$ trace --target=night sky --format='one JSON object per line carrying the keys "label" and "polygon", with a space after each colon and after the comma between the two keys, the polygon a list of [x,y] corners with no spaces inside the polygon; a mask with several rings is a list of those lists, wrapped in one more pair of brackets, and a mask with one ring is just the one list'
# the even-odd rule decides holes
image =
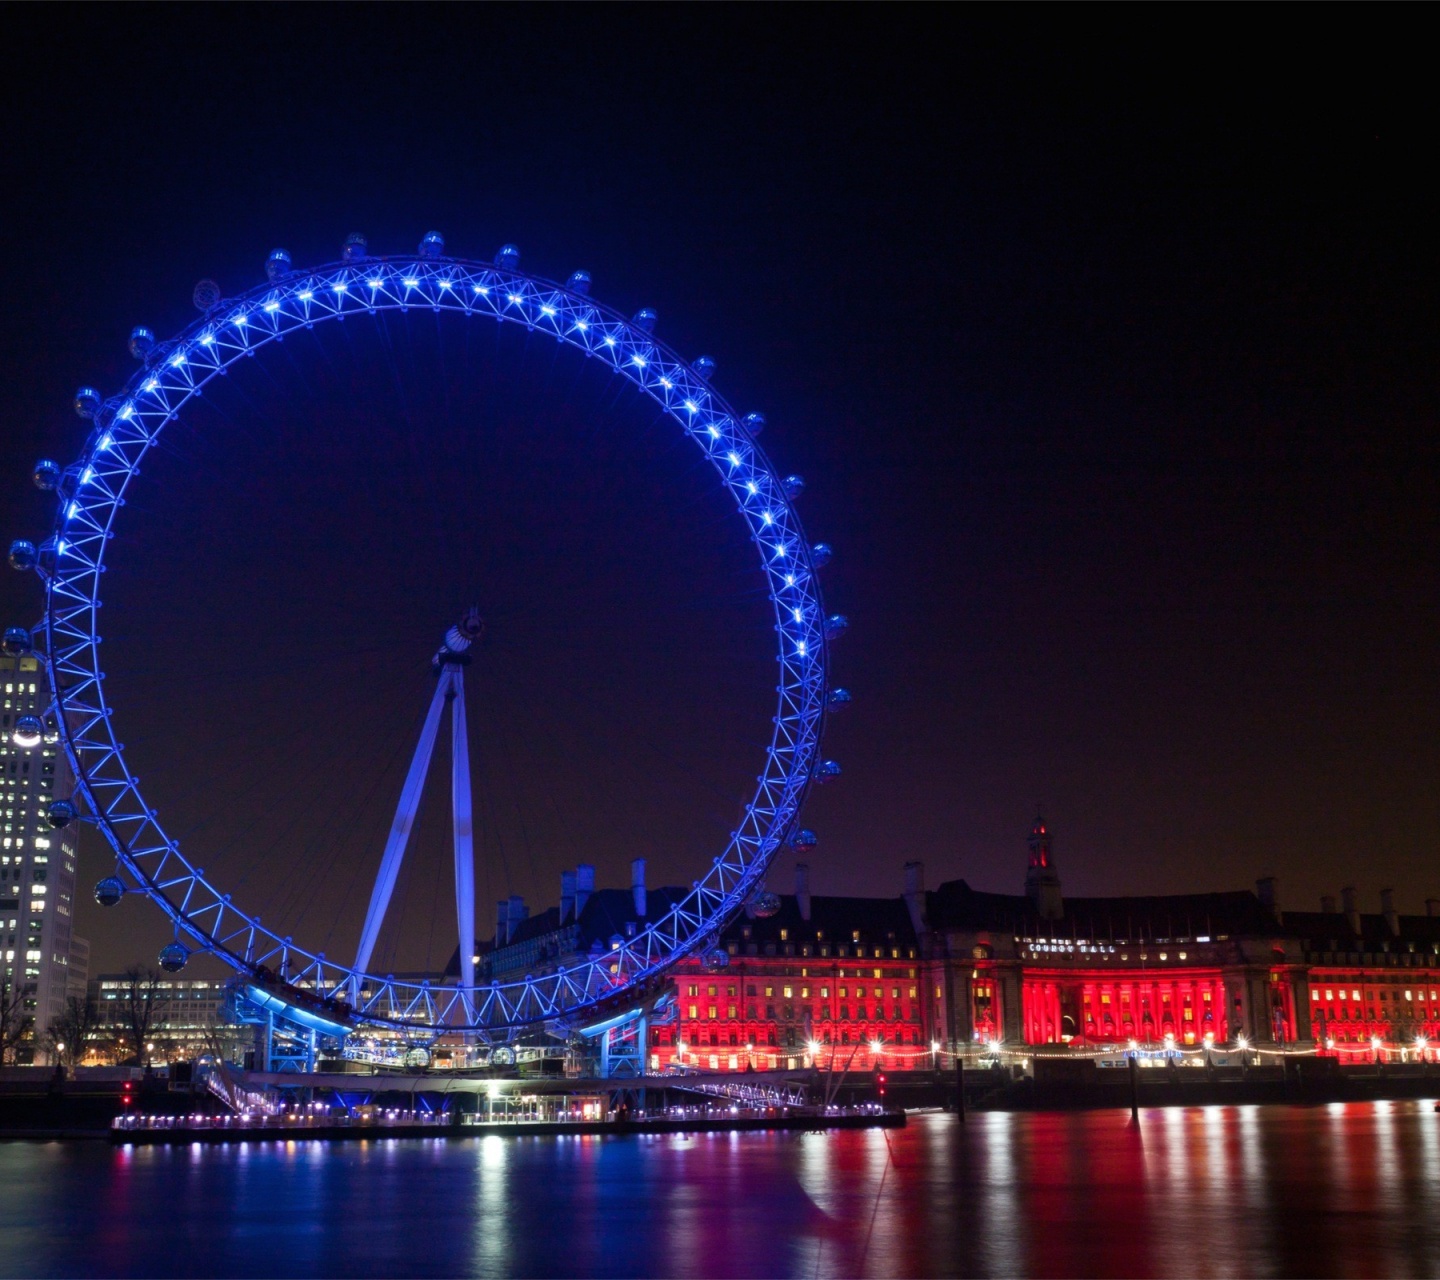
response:
{"label": "night sky", "polygon": [[[989,890],[1019,891],[1027,826],[1042,803],[1068,893],[1235,889],[1276,873],[1283,905],[1308,908],[1352,881],[1371,911],[1390,884],[1403,911],[1440,892],[1437,706],[1437,214],[1431,73],[1411,11],[957,11],[934,8],[129,8],[37,11],[5,49],[2,515],[5,537],[44,535],[53,502],[27,479],[36,456],[75,457],[86,433],[68,402],[83,381],[112,394],[133,369],[124,340],[138,322],[166,336],[192,321],[195,280],[249,289],[277,244],[302,265],[329,262],[355,229],[380,253],[406,254],[434,227],[458,256],[486,258],[512,240],[540,276],[590,269],[599,301],[660,311],[660,335],[684,354],[715,356],[721,392],[770,419],[762,443],[781,470],[802,472],[807,532],[836,546],[826,600],[851,618],[834,670],[856,699],[826,743],[845,776],[810,802],[815,892],[898,893],[905,860]],[[349,321],[257,362],[181,425],[133,490],[106,575],[106,669],[137,773],[190,854],[246,904],[336,955],[351,944],[428,688],[425,664],[457,608],[479,599],[493,627],[470,678],[482,839],[479,920],[509,891],[553,902],[560,869],[588,857],[615,884],[634,854],[652,858],[652,883],[697,877],[735,819],[768,737],[771,623],[746,539],[707,474],[645,404],[540,340],[437,324],[364,329]],[[442,786],[430,793],[388,954],[397,966],[436,960],[451,947]],[[93,835],[82,847],[79,923],[103,969],[146,958],[168,931],[137,902],[100,916],[88,890],[109,868]],[[6,621],[39,616],[35,581],[3,578]]]}

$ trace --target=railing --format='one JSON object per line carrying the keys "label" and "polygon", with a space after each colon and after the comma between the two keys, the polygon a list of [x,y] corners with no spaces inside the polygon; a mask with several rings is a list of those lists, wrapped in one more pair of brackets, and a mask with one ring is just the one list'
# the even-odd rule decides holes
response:
{"label": "railing", "polygon": [[269,1131],[276,1132],[319,1131],[338,1129],[382,1129],[387,1128],[442,1127],[453,1123],[449,1113],[430,1113],[398,1110],[369,1116],[352,1116],[321,1111],[246,1113],[230,1115],[214,1115],[203,1113],[176,1115],[127,1114],[118,1116],[112,1121],[112,1129],[127,1132],[174,1131],[201,1132]]}
{"label": "railing", "polygon": [[279,1110],[277,1102],[266,1093],[246,1088],[233,1078],[225,1065],[217,1063],[205,1076],[206,1088],[237,1115],[276,1115]]}
{"label": "railing", "polygon": [[774,1107],[807,1108],[811,1106],[805,1085],[785,1082],[777,1083],[759,1083],[706,1081],[680,1086],[687,1090],[738,1102],[750,1109],[761,1109]]}

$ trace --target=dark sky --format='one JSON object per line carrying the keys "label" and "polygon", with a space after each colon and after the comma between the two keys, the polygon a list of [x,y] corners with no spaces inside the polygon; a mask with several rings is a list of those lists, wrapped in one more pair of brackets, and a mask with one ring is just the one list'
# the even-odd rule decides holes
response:
{"label": "dark sky", "polygon": [[[1092,894],[1233,888],[1273,872],[1292,907],[1354,881],[1370,906],[1392,884],[1405,911],[1437,892],[1437,270],[1432,78],[1409,10],[1271,11],[1155,12],[848,8],[130,8],[38,11],[5,50],[3,243],[11,297],[0,324],[5,536],[42,533],[51,510],[26,477],[35,456],[74,457],[85,432],[67,404],[80,382],[119,389],[131,325],[178,331],[202,275],[235,294],[260,280],[266,252],[285,244],[300,265],[332,260],[347,231],[365,230],[375,252],[405,253],[433,226],[460,256],[486,257],[512,239],[542,276],[588,267],[603,302],[661,312],[661,334],[687,355],[714,354],[724,394],[770,418],[764,443],[780,467],[804,473],[807,529],[837,546],[826,594],[853,621],[835,664],[856,702],[826,745],[846,774],[811,803],[816,892],[896,892],[904,860],[999,891],[1019,888],[1026,825],[1043,801],[1066,890]],[[425,697],[425,661],[455,606],[479,597],[494,620],[471,714],[491,839],[482,852],[480,919],[498,893],[553,898],[560,868],[590,854],[613,883],[637,850],[668,880],[697,876],[737,808],[767,729],[768,619],[714,489],[642,406],[551,349],[442,330],[314,335],[187,422],[137,488],[112,555],[106,666],[149,792],[196,859],[304,940],[347,946]],[[395,963],[449,950],[440,789],[417,843]],[[132,905],[80,914],[108,968],[165,932]],[[11,575],[2,587],[7,620],[36,614],[35,583]],[[84,849],[83,892],[105,868],[92,838]]]}

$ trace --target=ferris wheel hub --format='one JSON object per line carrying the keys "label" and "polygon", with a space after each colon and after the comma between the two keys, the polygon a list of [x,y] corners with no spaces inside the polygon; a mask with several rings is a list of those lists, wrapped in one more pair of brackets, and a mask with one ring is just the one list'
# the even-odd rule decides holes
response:
{"label": "ferris wheel hub", "polygon": [[[298,273],[287,250],[274,249],[265,264],[266,282],[210,308],[174,339],[160,345],[144,326],[131,332],[130,350],[142,364],[121,394],[106,400],[91,386],[79,388],[72,405],[93,427],[81,457],[67,470],[42,460],[31,477],[59,499],[54,537],[39,545],[20,538],[8,550],[14,568],[39,570],[48,587],[43,642],[61,737],[76,769],[76,796],[51,803],[49,822],[57,828],[77,819],[82,800],[134,888],[160,907],[178,928],[170,960],[184,964],[192,945],[259,979],[276,965],[288,1009],[297,1008],[290,981],[324,1001],[350,996],[345,1019],[325,1021],[326,1034],[344,1032],[341,1021],[432,1031],[464,1029],[489,1037],[517,1027],[560,1021],[645,988],[683,955],[705,954],[713,965],[728,959],[712,943],[720,923],[763,887],[764,871],[786,841],[799,853],[815,848],[814,832],[794,828],[808,788],[839,771],[818,755],[824,719],[850,701],[849,692],[829,686],[828,647],[847,626],[844,615],[826,613],[815,571],[829,559],[830,548],[807,541],[795,507],[804,481],[777,470],[756,443],[766,424],[763,413],[738,414],[711,385],[716,365],[705,356],[690,363],[655,336],[656,316],[648,307],[630,317],[590,300],[590,274],[576,271],[563,286],[520,271],[520,250],[506,243],[489,263],[451,257],[440,234],[430,233],[412,258],[372,258],[362,237],[350,236],[340,261]],[[721,856],[672,908],[605,952],[478,987],[473,970],[473,815],[470,811],[462,670],[486,631],[475,606],[447,631],[433,660],[437,688],[387,848],[367,923],[355,965],[337,964],[262,925],[188,862],[145,804],[111,725],[95,623],[112,519],[162,427],[236,362],[323,320],[384,311],[403,315],[424,302],[433,311],[523,325],[593,357],[653,400],[711,464],[757,547],[776,617],[779,703],[755,798]],[[384,910],[444,705],[450,710],[461,981],[437,985],[369,973],[376,928]]]}

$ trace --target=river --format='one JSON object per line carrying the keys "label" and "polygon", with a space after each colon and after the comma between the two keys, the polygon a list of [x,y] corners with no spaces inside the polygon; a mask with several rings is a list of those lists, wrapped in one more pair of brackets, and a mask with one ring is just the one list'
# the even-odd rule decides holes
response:
{"label": "river", "polygon": [[915,1115],[905,1130],[795,1134],[378,1140],[369,1142],[115,1148],[99,1143],[0,1143],[0,1275],[845,1276],[1440,1275],[1440,1117],[1431,1101],[1300,1106],[1175,1108],[1143,1111],[1137,1127],[1125,1111],[972,1114],[963,1126],[953,1115]]}

